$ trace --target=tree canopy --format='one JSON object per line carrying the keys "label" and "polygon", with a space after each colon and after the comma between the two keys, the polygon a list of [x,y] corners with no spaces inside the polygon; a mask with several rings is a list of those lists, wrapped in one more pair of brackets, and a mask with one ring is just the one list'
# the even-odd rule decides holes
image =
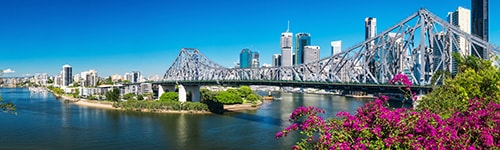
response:
{"label": "tree canopy", "polygon": [[473,56],[461,57],[455,54],[455,59],[458,64],[458,73],[454,78],[448,77],[443,85],[437,88],[433,89],[433,91],[425,96],[422,100],[418,102],[418,109],[421,110],[427,109],[434,113],[436,113],[446,118],[456,111],[464,111],[466,110],[470,100],[476,98],[482,98],[484,103],[488,103],[489,101],[500,102],[500,70],[496,67],[492,65],[492,61],[487,60],[483,60]]}
{"label": "tree canopy", "polygon": [[118,101],[120,96],[119,89],[115,87],[116,88],[113,88],[110,92],[109,90],[106,94],[106,99],[112,101]]}
{"label": "tree canopy", "polygon": [[216,98],[220,103],[225,104],[239,104],[243,103],[243,99],[236,93],[233,92],[228,89],[228,91],[223,91],[219,93],[216,97]]}
{"label": "tree canopy", "polygon": [[4,111],[5,112],[10,112],[15,114],[15,112],[16,108],[14,104],[10,102],[7,102],[3,101],[2,97],[0,95],[0,110]]}
{"label": "tree canopy", "polygon": [[160,97],[160,101],[179,101],[179,97],[177,93],[175,92],[167,92],[163,93]]}

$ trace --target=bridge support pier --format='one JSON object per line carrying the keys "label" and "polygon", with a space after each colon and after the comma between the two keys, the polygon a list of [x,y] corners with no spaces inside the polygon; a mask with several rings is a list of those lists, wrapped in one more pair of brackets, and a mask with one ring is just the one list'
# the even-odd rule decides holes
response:
{"label": "bridge support pier", "polygon": [[159,100],[162,94],[166,92],[175,92],[175,85],[167,86],[159,85],[158,88],[158,96],[157,100]]}
{"label": "bridge support pier", "polygon": [[187,100],[188,93],[190,93],[190,97],[192,102],[200,102],[200,86],[195,85],[193,86],[185,86],[180,84],[178,85],[179,89],[179,101],[182,102],[186,102]]}

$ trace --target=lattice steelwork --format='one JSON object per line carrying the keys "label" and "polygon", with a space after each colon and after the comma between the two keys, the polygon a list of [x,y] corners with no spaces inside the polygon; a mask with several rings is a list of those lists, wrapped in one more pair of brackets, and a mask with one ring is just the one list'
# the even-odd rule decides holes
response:
{"label": "lattice steelwork", "polygon": [[182,49],[174,63],[166,72],[164,81],[207,80],[285,80],[312,82],[368,83],[379,84],[385,83],[397,73],[404,73],[408,75],[414,84],[423,85],[428,85],[433,77],[440,79],[435,73],[440,70],[452,72],[454,68],[451,53],[459,49],[459,37],[465,38],[466,42],[470,44],[470,53],[477,53],[475,46],[483,47],[489,51],[491,55],[497,56],[500,52],[499,48],[481,39],[464,32],[433,14],[424,8],[420,10],[392,27],[374,37],[356,45],[342,52],[315,62],[287,67],[251,68],[238,69],[222,67],[204,56],[197,49],[187,48]]}

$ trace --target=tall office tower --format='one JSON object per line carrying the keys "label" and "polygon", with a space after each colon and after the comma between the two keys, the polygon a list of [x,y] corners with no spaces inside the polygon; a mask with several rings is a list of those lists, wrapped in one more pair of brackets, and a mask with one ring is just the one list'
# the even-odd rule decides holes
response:
{"label": "tall office tower", "polygon": [[376,31],[377,33],[376,26],[376,18],[368,17],[369,18],[365,18],[365,40],[367,40],[376,36]]}
{"label": "tall office tower", "polygon": [[130,82],[135,83],[141,82],[141,76],[139,71],[132,71],[133,78],[134,79]]}
{"label": "tall office tower", "polygon": [[[490,40],[489,39],[489,26],[488,19],[489,21],[488,15],[489,11],[487,10],[489,9],[488,0],[471,0],[472,11],[471,16],[472,14],[472,24],[471,28],[472,34],[486,41]],[[472,49],[471,53],[475,56],[479,56],[485,59],[489,59],[489,54],[484,48],[477,46],[475,46],[477,50],[478,54]]]}
{"label": "tall office tower", "polygon": [[61,77],[62,75],[62,86],[67,86],[72,83],[72,67],[66,64],[62,68]]}
{"label": "tall office tower", "polygon": [[321,60],[320,59],[320,47],[318,46],[304,46],[304,61],[303,63],[305,64],[313,62]]}
{"label": "tall office tower", "polygon": [[286,67],[287,66],[292,66],[292,51],[293,37],[293,33],[289,31],[290,27],[290,22],[288,22],[288,27],[286,31],[282,33],[281,34],[280,44],[282,53],[281,56],[281,65]]}
{"label": "tall office tower", "polygon": [[331,44],[332,55],[334,55],[340,53],[341,53],[342,49],[341,51],[341,40],[337,41],[332,41]]}
{"label": "tall office tower", "polygon": [[[365,18],[365,40],[367,40],[376,36],[376,31],[377,33],[376,26],[376,18],[368,17],[369,18]],[[368,68],[372,74],[376,72],[376,62],[380,60],[377,59],[379,59],[378,57],[374,57],[374,58],[370,60],[365,60],[368,61]],[[370,51],[374,51],[375,40],[374,40],[369,43],[368,44],[366,48]]]}
{"label": "tall office tower", "polygon": [[277,67],[281,66],[281,54],[273,54],[272,61],[272,65],[273,67]]}
{"label": "tall office tower", "polygon": [[[471,10],[460,7],[459,6],[455,12],[449,12],[447,17],[450,24],[457,26],[459,29],[467,33],[471,33],[470,28],[471,30],[470,17],[470,11]],[[457,35],[454,35],[455,39],[456,39],[457,45],[451,45],[452,51],[460,53],[463,56],[470,55],[470,43],[464,38]],[[456,74],[458,69],[456,60],[452,57],[452,64],[451,62],[452,68],[452,74]],[[454,43],[451,40],[450,43]]]}
{"label": "tall office tower", "polygon": [[252,64],[252,51],[251,53],[250,49],[246,48],[244,49],[242,49],[240,53],[240,64],[239,62],[240,67],[238,68],[250,68]]}
{"label": "tall office tower", "polygon": [[304,46],[309,46],[311,42],[311,35],[308,33],[299,33],[297,34],[296,35],[296,40],[295,45],[296,43],[295,52],[295,63],[293,64],[303,64],[304,62]]}
{"label": "tall office tower", "polygon": [[254,68],[259,68],[260,66],[260,57],[258,52],[252,51],[251,54],[251,58],[250,63],[251,61],[251,67]]}
{"label": "tall office tower", "polygon": [[[459,6],[455,12],[449,12],[448,15],[448,19],[449,23],[456,26],[463,31],[470,34],[471,33],[470,14],[470,10]],[[470,43],[466,41],[466,39],[457,35],[455,35],[456,38],[458,43],[458,47],[455,46],[452,48],[454,52],[459,52],[462,56],[469,55],[470,53]]]}

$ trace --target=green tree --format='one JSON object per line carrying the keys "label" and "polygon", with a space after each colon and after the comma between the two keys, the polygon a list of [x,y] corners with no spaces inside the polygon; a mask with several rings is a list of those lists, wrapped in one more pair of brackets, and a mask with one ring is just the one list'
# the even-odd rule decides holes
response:
{"label": "green tree", "polygon": [[260,99],[258,95],[251,93],[253,94],[251,94],[246,97],[246,101],[247,100],[250,102],[255,102],[259,100]]}
{"label": "green tree", "polygon": [[133,97],[137,96],[133,93],[128,93],[123,95],[123,99],[127,100],[131,100],[135,98]]}
{"label": "green tree", "polygon": [[64,92],[61,88],[57,87],[56,87],[52,89],[54,93],[60,95],[64,93]]}
{"label": "green tree", "polygon": [[217,100],[215,98],[218,94],[218,92],[207,90],[209,89],[202,88],[204,89],[200,89],[201,99],[201,101],[213,100]]}
{"label": "green tree", "polygon": [[239,90],[238,88],[238,92],[239,92],[241,97],[245,98],[250,95],[254,93],[253,92],[249,86],[240,86]]}
{"label": "green tree", "polygon": [[143,95],[138,95],[137,98],[137,100],[144,100],[144,99]]}
{"label": "green tree", "polygon": [[53,81],[50,77],[47,81],[48,84],[52,84],[53,82]]}
{"label": "green tree", "polygon": [[14,104],[10,102],[7,102],[3,101],[2,97],[0,95],[0,110],[5,111],[3,112],[8,112],[16,114],[15,112],[16,108]]}
{"label": "green tree", "polygon": [[106,78],[104,82],[106,83],[104,84],[113,84],[113,82],[111,76],[108,76],[108,78]]}
{"label": "green tree", "polygon": [[219,93],[216,97],[217,101],[223,104],[239,104],[243,103],[243,99],[238,95],[228,90],[229,91],[224,91]]}
{"label": "green tree", "polygon": [[74,92],[72,94],[72,95],[74,98],[78,98],[81,96],[79,95],[80,93],[79,89],[78,89],[74,90]]}
{"label": "green tree", "polygon": [[116,88],[113,88],[110,92],[109,90],[106,94],[106,99],[112,101],[118,101],[119,99],[119,92],[120,92],[118,88],[114,87]]}
{"label": "green tree", "polygon": [[225,90],[230,93],[234,94],[243,98],[243,94],[238,91],[240,90],[236,89],[230,89],[232,88]]}
{"label": "green tree", "polygon": [[500,70],[496,67],[492,65],[492,61],[479,59],[476,57],[469,56],[465,57],[457,57],[456,59],[459,65],[458,74],[456,74],[454,78],[447,78],[442,86],[435,88],[432,92],[428,94],[419,101],[417,109],[422,110],[426,109],[438,114],[445,118],[458,111],[464,111],[467,109],[470,99],[479,98],[485,99],[481,102],[486,103],[491,101],[500,102]]}
{"label": "green tree", "polygon": [[179,98],[177,93],[175,92],[167,92],[163,93],[160,97],[160,101],[179,101]]}

